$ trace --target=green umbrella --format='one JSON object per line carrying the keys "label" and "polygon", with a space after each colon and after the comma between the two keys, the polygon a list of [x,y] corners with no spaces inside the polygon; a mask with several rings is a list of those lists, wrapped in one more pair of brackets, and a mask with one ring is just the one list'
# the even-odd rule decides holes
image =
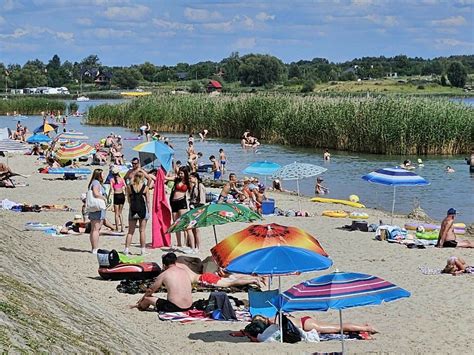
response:
{"label": "green umbrella", "polygon": [[252,222],[258,220],[262,220],[262,218],[259,214],[240,204],[222,203],[214,203],[195,208],[187,212],[172,224],[168,230],[169,233],[179,232],[194,228],[213,226],[215,240],[217,245],[217,238],[215,226],[235,222]]}

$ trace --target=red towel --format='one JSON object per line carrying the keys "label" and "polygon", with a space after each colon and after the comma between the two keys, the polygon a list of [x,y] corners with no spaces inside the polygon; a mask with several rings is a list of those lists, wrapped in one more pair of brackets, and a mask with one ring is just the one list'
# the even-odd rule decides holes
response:
{"label": "red towel", "polygon": [[170,207],[166,196],[164,184],[165,182],[165,173],[162,167],[157,172],[154,193],[152,212],[152,242],[151,247],[154,248],[166,247],[171,246],[171,239],[170,234],[166,233],[171,224],[171,218],[172,216]]}

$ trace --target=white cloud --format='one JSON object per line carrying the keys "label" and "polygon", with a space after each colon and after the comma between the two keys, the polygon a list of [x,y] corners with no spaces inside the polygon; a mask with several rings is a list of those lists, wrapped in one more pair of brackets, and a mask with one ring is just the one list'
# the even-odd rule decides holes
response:
{"label": "white cloud", "polygon": [[368,15],[364,17],[364,18],[373,23],[384,26],[385,27],[392,27],[398,25],[399,23],[395,16],[381,16],[373,14],[372,15]]}
{"label": "white cloud", "polygon": [[203,28],[210,30],[217,31],[228,32],[232,31],[234,22],[232,19],[231,21],[214,23],[209,23],[203,24]]}
{"label": "white cloud", "polygon": [[194,21],[210,21],[217,20],[222,18],[222,16],[219,12],[215,11],[210,11],[203,9],[196,9],[187,7],[184,11],[184,16],[188,19]]}
{"label": "white cloud", "polygon": [[371,5],[375,3],[375,0],[351,0],[351,4],[357,6],[366,6]]}
{"label": "white cloud", "polygon": [[472,43],[450,38],[442,38],[444,39],[439,39],[435,40],[436,46],[437,48],[450,47],[473,47],[474,43]]}
{"label": "white cloud", "polygon": [[255,23],[254,22],[250,17],[246,16],[245,15],[242,21],[243,26],[244,26],[249,29],[253,29],[255,27]]}
{"label": "white cloud", "polygon": [[150,13],[150,9],[146,6],[139,5],[135,6],[126,7],[128,6],[120,7],[116,6],[108,7],[104,13],[104,16],[110,19],[117,20],[139,20],[143,18]]}
{"label": "white cloud", "polygon": [[193,31],[195,27],[191,24],[177,22],[169,21],[162,19],[155,18],[152,21],[155,25],[161,28],[168,30],[178,30]]}
{"label": "white cloud", "polygon": [[92,20],[89,18],[78,18],[76,21],[77,24],[82,25],[88,26],[92,25]]}
{"label": "white cloud", "polygon": [[233,48],[238,49],[250,49],[255,47],[256,45],[256,38],[254,37],[250,37],[248,38],[240,38],[235,41],[233,45]]}
{"label": "white cloud", "polygon": [[456,26],[461,26],[466,24],[467,23],[464,17],[462,16],[454,16],[443,19],[430,21],[432,22],[430,23],[435,26],[445,26],[449,27]]}
{"label": "white cloud", "polygon": [[269,20],[273,20],[275,19],[275,15],[270,15],[265,12],[260,12],[254,17],[258,20],[264,22]]}
{"label": "white cloud", "polygon": [[109,28],[96,28],[96,29],[84,31],[86,35],[94,36],[100,38],[106,39],[107,38],[113,38],[128,37],[133,35],[133,32],[129,30],[117,30]]}
{"label": "white cloud", "polygon": [[31,37],[38,38],[42,34],[48,34],[58,39],[65,41],[70,42],[74,40],[74,33],[70,32],[66,32],[56,31],[52,30],[52,29],[34,26],[27,26],[29,27],[15,29],[12,34],[0,34],[0,39],[18,39],[24,37]]}

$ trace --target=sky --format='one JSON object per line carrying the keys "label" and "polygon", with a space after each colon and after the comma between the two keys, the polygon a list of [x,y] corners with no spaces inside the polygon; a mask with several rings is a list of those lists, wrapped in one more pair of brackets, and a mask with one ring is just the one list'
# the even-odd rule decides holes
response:
{"label": "sky", "polygon": [[288,63],[302,59],[325,58],[333,62],[341,62],[365,56],[393,56],[401,54],[426,58],[463,54],[474,54],[474,0],[267,0],[229,1],[151,0],[0,0],[0,62],[24,64],[28,60],[39,59],[47,63],[55,53],[64,61],[78,62],[89,55],[96,54],[104,65],[125,66],[150,62],[156,65],[174,65],[181,62],[192,63],[209,60],[219,61],[236,51],[240,54],[257,53],[273,55]]}

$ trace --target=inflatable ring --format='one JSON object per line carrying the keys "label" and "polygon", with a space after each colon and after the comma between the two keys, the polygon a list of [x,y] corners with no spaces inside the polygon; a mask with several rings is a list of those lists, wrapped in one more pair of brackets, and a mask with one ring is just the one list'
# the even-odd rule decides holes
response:
{"label": "inflatable ring", "polygon": [[29,222],[25,224],[25,230],[34,231],[43,231],[51,229],[53,229],[55,226],[51,224],[47,223],[31,222]]}
{"label": "inflatable ring", "polygon": [[362,204],[357,202],[353,202],[348,200],[344,200],[327,198],[319,197],[315,197],[310,199],[310,201],[314,202],[327,203],[341,204],[358,208],[365,208],[365,205]]}
{"label": "inflatable ring", "polygon": [[367,213],[359,212],[351,212],[349,215],[350,218],[355,219],[365,219],[369,218],[369,215]]}
{"label": "inflatable ring", "polygon": [[[418,223],[412,222],[414,223],[407,223],[404,225],[405,229],[415,231],[420,226],[422,226],[426,232],[438,231],[442,228],[441,227],[440,225],[430,224]],[[465,234],[466,230],[466,225],[463,223],[454,223],[454,233],[457,234]]]}
{"label": "inflatable ring", "polygon": [[328,211],[323,211],[322,215],[328,217],[339,218],[343,218],[348,217],[349,214],[347,212],[340,210],[326,210]]}
{"label": "inflatable ring", "polygon": [[430,232],[418,232],[416,233],[416,237],[417,239],[432,240],[437,240],[439,235],[438,231],[432,231]]}

